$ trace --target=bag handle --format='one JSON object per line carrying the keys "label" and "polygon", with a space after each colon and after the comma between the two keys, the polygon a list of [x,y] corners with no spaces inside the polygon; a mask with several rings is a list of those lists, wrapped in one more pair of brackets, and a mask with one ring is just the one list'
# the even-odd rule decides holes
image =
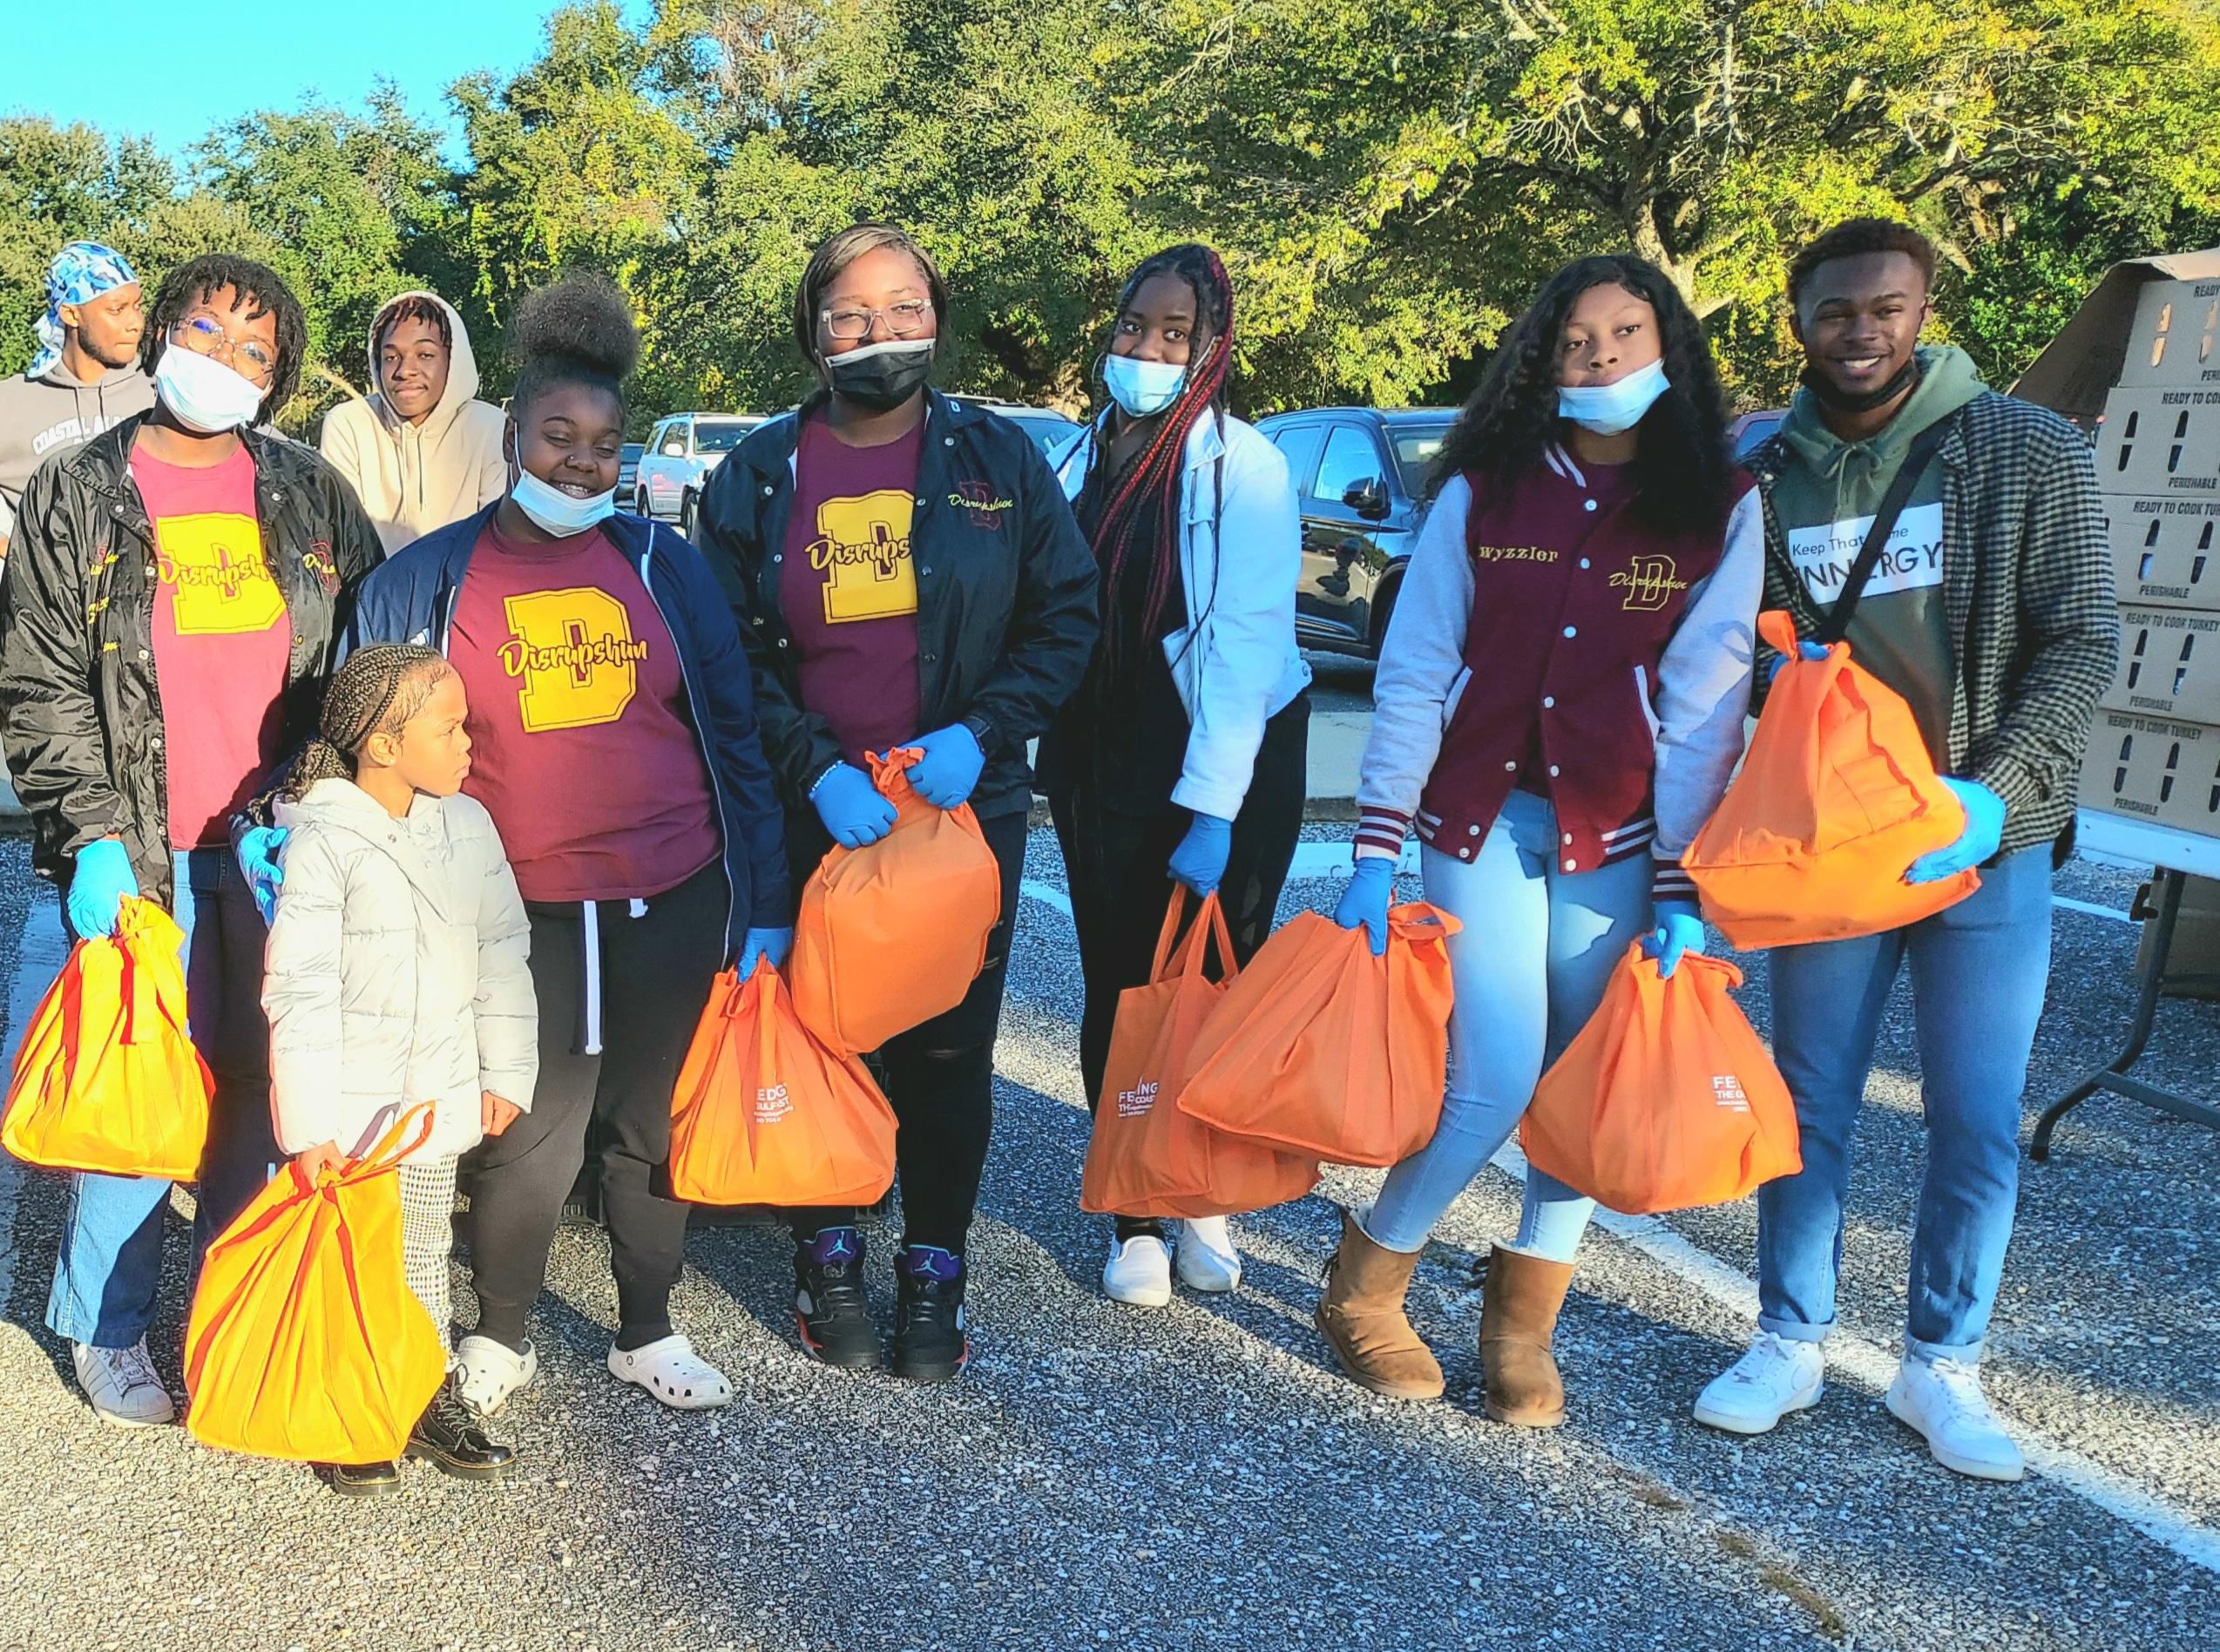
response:
{"label": "bag handle", "polygon": [[[1884,548],[1921,476],[1946,437],[1949,420],[1926,428],[1914,437],[1871,522],[1860,550],[1846,576],[1838,598],[1811,640],[1824,646],[1843,640],[1858,601]],[[1794,658],[1794,641],[1782,653]]]}
{"label": "bag handle", "polygon": [[186,1026],[183,973],[175,956],[184,937],[174,923],[157,904],[138,897],[126,897],[120,904],[113,942],[120,956],[125,1005],[120,1041],[130,1046],[159,1038],[165,1023],[182,1032]]}
{"label": "bag handle", "polygon": [[1175,884],[1154,954],[1149,980],[1155,985],[1186,978],[1203,978],[1206,975],[1210,945],[1215,941],[1220,963],[1220,984],[1230,983],[1237,974],[1230,934],[1219,897],[1215,891],[1201,898],[1191,922],[1182,930],[1182,917],[1189,891],[1184,885]]}
{"label": "bag handle", "polygon": [[[344,1163],[335,1175],[341,1184],[351,1184],[396,1170],[403,1161],[427,1143],[436,1127],[436,1114],[430,1103],[421,1103],[403,1112],[368,1152]],[[403,1144],[403,1138],[414,1127],[414,1137]]]}

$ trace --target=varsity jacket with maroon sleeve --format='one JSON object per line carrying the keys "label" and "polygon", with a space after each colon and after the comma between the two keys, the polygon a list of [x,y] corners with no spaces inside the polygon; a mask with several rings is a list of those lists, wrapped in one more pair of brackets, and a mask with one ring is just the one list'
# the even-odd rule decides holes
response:
{"label": "varsity jacket with maroon sleeve", "polygon": [[1654,859],[1656,898],[1695,897],[1679,859],[1716,806],[1742,751],[1765,558],[1761,502],[1740,474],[1725,531],[1662,535],[1637,517],[1625,468],[1584,470],[1563,446],[1553,446],[1539,468],[1477,509],[1469,477],[1453,477],[1438,494],[1414,549],[1375,678],[1375,714],[1360,773],[1356,856],[1398,856],[1410,829],[1439,851],[1472,860],[1513,789],[1542,791],[1553,804],[1560,832],[1558,870],[1579,873],[1647,850]]}

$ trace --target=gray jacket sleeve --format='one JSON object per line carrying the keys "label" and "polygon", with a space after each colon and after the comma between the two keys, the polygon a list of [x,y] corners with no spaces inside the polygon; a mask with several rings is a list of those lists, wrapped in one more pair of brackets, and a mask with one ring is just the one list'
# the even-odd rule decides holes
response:
{"label": "gray jacket sleeve", "polygon": [[535,991],[529,969],[529,923],[512,871],[491,818],[482,807],[471,802],[472,829],[484,840],[486,869],[479,890],[477,989],[473,1008],[481,1087],[526,1111],[531,1109],[538,1069],[538,1019]]}

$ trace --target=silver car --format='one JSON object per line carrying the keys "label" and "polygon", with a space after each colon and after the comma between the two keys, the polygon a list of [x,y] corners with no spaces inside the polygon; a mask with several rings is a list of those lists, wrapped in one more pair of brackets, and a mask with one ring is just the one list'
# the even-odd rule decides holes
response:
{"label": "silver car", "polygon": [[675,522],[681,533],[690,538],[694,534],[699,498],[707,475],[761,419],[756,416],[689,412],[667,416],[653,429],[637,467],[631,506],[636,514]]}

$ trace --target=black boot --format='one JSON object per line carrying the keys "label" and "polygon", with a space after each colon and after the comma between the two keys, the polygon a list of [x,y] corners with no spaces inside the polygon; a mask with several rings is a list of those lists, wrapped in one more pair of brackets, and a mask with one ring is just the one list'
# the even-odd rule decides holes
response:
{"label": "black boot", "polygon": [[412,1460],[427,1461],[446,1475],[469,1480],[491,1483],[504,1478],[515,1456],[512,1449],[492,1442],[458,1395],[451,1371],[412,1431],[404,1452]]}
{"label": "black boot", "polygon": [[961,1373],[970,1356],[964,1315],[964,1269],[962,1256],[938,1247],[905,1244],[897,1260],[898,1317],[894,1343],[894,1371],[897,1376],[923,1382],[946,1382]]}
{"label": "black boot", "polygon": [[806,1351],[822,1364],[843,1369],[876,1369],[883,1363],[879,1341],[866,1301],[863,1283],[863,1240],[852,1225],[822,1229],[809,1240],[797,1242],[795,1253],[795,1310],[800,1337]]}
{"label": "black boot", "polygon": [[400,1472],[397,1463],[386,1461],[360,1465],[333,1466],[330,1475],[329,1486],[337,1494],[352,1497],[369,1497],[389,1493],[400,1489]]}

